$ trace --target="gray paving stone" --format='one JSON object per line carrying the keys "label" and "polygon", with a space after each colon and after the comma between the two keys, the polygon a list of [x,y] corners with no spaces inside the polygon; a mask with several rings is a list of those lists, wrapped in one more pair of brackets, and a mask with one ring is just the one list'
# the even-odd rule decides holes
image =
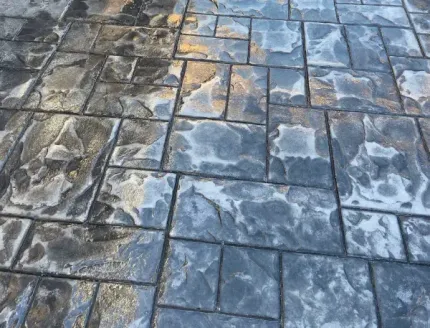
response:
{"label": "gray paving stone", "polygon": [[69,24],[65,21],[53,19],[47,12],[42,11],[38,13],[35,17],[26,20],[26,21],[16,37],[15,36],[15,40],[24,41],[30,41],[52,43],[57,44],[61,39],[68,29]]}
{"label": "gray paving stone", "polygon": [[402,99],[405,110],[408,114],[430,116],[430,95],[428,91],[430,87],[430,59],[418,59],[395,57],[391,57],[391,62]]}
{"label": "gray paving stone", "polygon": [[395,28],[382,28],[381,33],[389,55],[400,56],[415,56],[422,57],[418,42],[412,30],[407,29]]}
{"label": "gray paving stone", "polygon": [[41,69],[48,59],[54,50],[54,46],[46,43],[23,42],[5,41],[0,41],[0,66],[15,69]]}
{"label": "gray paving stone", "polygon": [[358,5],[362,4],[361,0],[335,0],[335,3],[338,4],[358,4]]}
{"label": "gray paving stone", "polygon": [[401,221],[402,227],[404,232],[410,260],[413,262],[423,262],[430,263],[430,220],[425,218],[410,217],[408,218],[402,218]]}
{"label": "gray paving stone", "polygon": [[0,275],[0,289],[2,292],[0,295],[0,325],[3,327],[22,327],[30,304],[32,295],[37,283],[37,277],[12,273],[2,273]]}
{"label": "gray paving stone", "polygon": [[71,53],[56,53],[40,79],[31,93],[24,106],[25,108],[36,109],[40,109],[46,111],[64,111],[77,113],[80,112],[92,89],[97,76],[102,68],[104,58],[102,56]]}
{"label": "gray paving stone", "polygon": [[229,87],[230,69],[229,65],[201,62],[188,62],[181,90],[178,113],[182,115],[198,117],[219,118],[223,118],[226,107],[228,88]]}
{"label": "gray paving stone", "polygon": [[430,13],[430,3],[426,2],[428,1],[418,0],[405,0],[405,5],[408,12],[428,13]]}
{"label": "gray paving stone", "polygon": [[18,262],[15,267],[21,270],[80,276],[95,279],[109,279],[129,281],[134,282],[151,283],[155,282],[164,240],[163,233],[131,228],[124,228],[105,226],[95,226],[69,225],[54,223],[37,223],[30,233],[28,241]]}
{"label": "gray paving stone", "polygon": [[35,82],[37,77],[37,73],[33,72],[20,70],[21,71],[0,68],[0,107],[14,109],[18,108],[25,99],[26,96]]}
{"label": "gray paving stone", "polygon": [[276,68],[272,68],[270,71],[270,80],[269,84],[270,90],[270,104],[289,105],[306,105],[307,101],[306,97],[305,82],[304,72],[300,70],[286,69]]}
{"label": "gray paving stone", "polygon": [[177,88],[158,86],[143,86],[130,84],[116,83],[105,83],[99,82],[96,86],[87,106],[85,113],[121,117],[149,118],[169,120],[173,112],[177,92]]}
{"label": "gray paving stone", "polygon": [[14,18],[4,17],[0,17],[0,38],[8,40],[12,40],[19,32],[23,26],[26,22],[26,20],[24,19]]}
{"label": "gray paving stone", "polygon": [[280,310],[279,293],[280,284],[279,280],[279,257],[278,252],[234,247],[226,247],[224,250],[221,276],[220,295],[220,306],[222,311],[247,315],[256,315],[278,319]]}
{"label": "gray paving stone", "polygon": [[283,284],[285,319],[284,328],[307,327],[377,327],[377,320],[368,266],[366,262],[355,259],[343,259],[313,255],[283,254]]}
{"label": "gray paving stone", "polygon": [[381,5],[402,6],[402,0],[363,0],[363,4]]}
{"label": "gray paving stone", "polygon": [[54,219],[83,221],[86,217],[92,199],[99,182],[107,155],[112,145],[118,126],[117,120],[77,116],[36,114],[5,166],[2,176],[0,207],[3,212],[26,216],[50,218]]}
{"label": "gray paving stone", "polygon": [[312,106],[320,107],[318,106],[341,109],[346,111],[351,110],[355,110],[368,112],[395,113],[403,113],[402,109],[400,105],[400,100],[391,74],[380,72],[372,72],[336,69],[327,69],[310,67],[309,72],[310,99]]}
{"label": "gray paving stone", "polygon": [[249,18],[231,17],[226,17],[221,16],[218,19],[216,30],[216,37],[225,38],[249,39],[249,34],[251,22]]}
{"label": "gray paving stone", "polygon": [[419,33],[430,34],[430,14],[412,14],[410,15],[412,23],[417,33]]}
{"label": "gray paving stone", "polygon": [[352,64],[355,69],[366,69],[370,70],[390,72],[391,70],[388,60],[387,54],[385,52],[384,45],[379,33],[378,28],[365,26],[346,26],[346,30],[351,56]]}
{"label": "gray paving stone", "polygon": [[175,175],[137,170],[133,170],[110,168],[107,171],[99,194],[94,204],[92,215],[90,219],[92,222],[133,226],[162,229],[166,227],[173,190],[175,183]]}
{"label": "gray paving stone", "polygon": [[168,305],[209,310],[214,310],[216,303],[219,274],[221,246],[216,245],[172,240],[169,245],[166,264],[165,265],[160,283],[160,288],[159,303]]}
{"label": "gray paving stone", "polygon": [[184,35],[180,37],[178,47],[176,54],[176,58],[202,59],[214,61],[221,61],[231,63],[246,63],[248,54],[248,41],[242,40],[217,38],[197,36],[190,36]]}
{"label": "gray paving stone", "polygon": [[230,85],[230,91],[228,104],[227,119],[251,123],[265,123],[266,121],[268,88],[268,68],[249,66],[233,66],[232,71]]}
{"label": "gray paving stone", "polygon": [[354,206],[415,214],[423,214],[428,213],[430,205],[429,192],[430,167],[428,158],[423,147],[419,133],[413,119],[401,117],[373,116],[356,113],[331,113],[330,122],[332,134],[335,165],[340,198],[342,205]]}
{"label": "gray paving stone", "polygon": [[168,122],[149,121],[132,119],[134,120],[125,119],[122,124],[118,139],[111,157],[110,164],[120,166],[126,167],[154,169],[159,169],[161,161],[163,149],[166,138],[168,127]]}
{"label": "gray paving stone", "polygon": [[348,254],[358,256],[362,256],[374,258],[388,258],[400,260],[406,260],[405,250],[404,252],[402,237],[396,215],[377,213],[362,211],[347,210],[343,209],[342,214],[344,225],[347,250]]}
{"label": "gray paving stone", "polygon": [[303,67],[304,63],[303,54],[303,47],[301,35],[301,26],[299,22],[292,22],[264,20],[253,20],[252,24],[250,54],[250,62],[254,64],[262,64],[272,66],[299,67]]}
{"label": "gray paving stone", "polygon": [[250,182],[184,177],[181,181],[174,213],[171,237],[183,237],[206,241],[222,241],[246,245],[295,250],[305,250],[335,253],[341,253],[341,247],[338,212],[334,195],[331,191],[309,188],[290,186],[283,186]]}
{"label": "gray paving stone", "polygon": [[316,21],[333,22],[337,22],[336,12],[333,0],[290,0],[290,18],[294,20]]}
{"label": "gray paving stone", "polygon": [[422,130],[424,139],[428,147],[430,146],[430,119],[419,119],[419,122],[421,129]]}
{"label": "gray paving stone", "polygon": [[155,291],[155,287],[149,287],[130,285],[108,284],[101,284],[88,327],[89,328],[106,328],[129,327],[149,328],[151,319],[153,302]]}
{"label": "gray paving stone", "polygon": [[242,317],[238,317],[216,313],[208,313],[193,311],[188,311],[173,309],[169,309],[159,309],[155,315],[156,319],[155,328],[168,328],[172,327],[183,328],[191,327],[196,328],[205,328],[209,327],[218,328],[226,328],[230,327],[239,328],[275,328],[279,327],[279,323],[275,321]]}
{"label": "gray paving stone", "polygon": [[418,37],[422,46],[424,53],[426,57],[430,57],[430,35],[419,35]]}
{"label": "gray paving stone", "polygon": [[214,36],[216,24],[216,16],[211,15],[193,14],[187,14],[185,17],[182,29],[182,34],[189,34],[207,36]]}
{"label": "gray paving stone", "polygon": [[105,64],[101,73],[100,80],[107,82],[130,82],[137,62],[137,58],[132,57],[112,56],[108,56],[107,60]]}
{"label": "gray paving stone", "polygon": [[85,52],[90,51],[95,40],[99,32],[101,25],[97,23],[93,23],[73,22],[70,28],[61,44],[59,48],[62,51],[78,51]]}
{"label": "gray paving stone", "polygon": [[342,25],[316,23],[305,23],[306,51],[308,65],[341,67],[350,67],[350,62],[346,40],[343,34]]}
{"label": "gray paving stone", "polygon": [[144,0],[137,21],[137,25],[140,25],[152,27],[169,27],[176,28],[180,26],[183,16],[187,2],[186,0]]}
{"label": "gray paving stone", "polygon": [[96,288],[96,284],[91,282],[63,279],[43,278],[35,293],[35,298],[32,304],[25,322],[25,327],[31,328],[40,327],[52,328],[59,327],[84,327],[89,314],[93,296]]}
{"label": "gray paving stone", "polygon": [[97,38],[94,45],[94,53],[128,56],[154,57],[159,58],[171,58],[173,54],[174,45],[176,37],[176,33],[169,29],[163,28],[151,29],[143,27],[132,27],[109,25],[103,25]]}
{"label": "gray paving stone", "polygon": [[205,120],[191,120],[177,119],[173,126],[169,143],[169,150],[166,169],[232,177],[263,180],[265,176],[266,149],[265,144],[265,129],[261,126]]}
{"label": "gray paving stone", "polygon": [[184,61],[173,61],[154,58],[139,58],[135,70],[133,79],[133,83],[140,84],[149,84],[162,85],[179,86],[179,83],[183,69],[184,65]]}
{"label": "gray paving stone", "polygon": [[113,1],[86,0],[72,0],[65,15],[66,18],[71,18],[81,20],[85,20],[97,22],[120,24],[129,25],[133,25],[139,12],[139,10],[142,5],[142,0]]}
{"label": "gray paving stone", "polygon": [[317,187],[329,188],[333,185],[327,135],[326,131],[324,113],[321,111],[310,110],[303,108],[295,108],[274,106],[270,106],[269,113],[270,117],[269,130],[269,150],[270,154],[269,163],[269,180],[273,182],[288,183]]}
{"label": "gray paving stone", "polygon": [[0,268],[9,268],[12,264],[12,262],[17,254],[20,246],[31,224],[31,220],[25,219],[18,219],[7,217],[0,217]]}
{"label": "gray paving stone", "polygon": [[362,5],[339,4],[337,7],[337,12],[341,23],[352,24],[366,24],[386,26],[409,27],[409,21],[405,11],[402,7],[384,6]]}
{"label": "gray paving stone", "polygon": [[38,0],[3,0],[0,4],[0,12],[5,16],[35,17],[43,13],[52,18],[53,19],[58,19],[62,14],[64,10],[67,6],[70,0],[58,0],[54,1]]}
{"label": "gray paving stone", "polygon": [[392,263],[378,263],[374,265],[376,285],[376,289],[381,317],[382,326],[390,328],[425,327],[428,323],[428,312],[430,308],[430,269],[427,267],[422,267]]}

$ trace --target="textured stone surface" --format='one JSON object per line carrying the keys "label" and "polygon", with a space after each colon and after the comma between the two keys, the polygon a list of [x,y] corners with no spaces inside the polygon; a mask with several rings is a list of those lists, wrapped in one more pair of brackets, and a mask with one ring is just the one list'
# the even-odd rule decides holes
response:
{"label": "textured stone surface", "polygon": [[427,145],[428,148],[430,144],[430,119],[419,119],[419,124],[421,128],[421,130],[423,134],[424,139]]}
{"label": "textured stone surface", "polygon": [[355,206],[416,214],[423,214],[428,213],[430,205],[429,179],[430,175],[429,159],[425,153],[417,127],[413,119],[382,116],[373,116],[355,113],[332,113],[330,117],[336,173],[341,202],[344,205]]}
{"label": "textured stone surface", "polygon": [[209,15],[195,14],[189,14],[185,17],[182,29],[182,34],[189,34],[207,36],[213,36],[215,32],[216,20],[216,16]]}
{"label": "textured stone surface", "polygon": [[277,252],[253,249],[248,249],[233,247],[225,247],[221,274],[220,299],[221,310],[230,313],[235,313],[249,315],[256,315],[275,318],[279,318],[279,303],[278,299],[279,289],[279,257]]}
{"label": "textured stone surface", "polygon": [[227,119],[251,123],[265,123],[266,119],[268,86],[268,69],[260,67],[246,66],[233,66],[232,71],[230,85],[230,92],[228,106]]}
{"label": "textured stone surface", "polygon": [[176,28],[180,26],[183,16],[185,9],[187,1],[185,0],[144,0],[137,20],[137,24],[152,27],[171,27]]}
{"label": "textured stone surface", "polygon": [[207,120],[201,120],[189,121],[182,119],[176,119],[171,134],[169,145],[169,153],[166,168],[173,170],[234,177],[256,179],[263,180],[265,175],[265,162],[266,158],[265,139],[265,132],[264,128],[260,126],[234,123],[218,122]]}
{"label": "textured stone surface", "polygon": [[381,30],[382,36],[386,46],[389,55],[400,56],[416,56],[420,57],[421,53],[419,45],[417,40],[412,30],[407,29],[395,28],[382,28]]}
{"label": "textured stone surface", "polygon": [[290,18],[294,20],[322,21],[327,22],[337,22],[335,8],[333,0],[291,0],[290,5],[291,9]]}
{"label": "textured stone surface", "polygon": [[225,38],[230,38],[247,39],[249,38],[250,22],[250,18],[230,17],[222,17],[221,15],[218,19],[216,30],[216,37]]}
{"label": "textured stone surface", "polygon": [[31,328],[34,327],[84,327],[89,314],[93,296],[96,288],[96,284],[91,282],[63,279],[43,278],[40,283],[35,294],[35,298],[32,304],[25,322],[25,327]]}
{"label": "textured stone surface", "polygon": [[164,304],[190,308],[195,308],[209,310],[214,310],[216,303],[219,268],[220,264],[220,246],[193,242],[177,241],[171,241],[168,248],[167,261],[165,265],[160,283],[161,288],[160,290],[159,303]]}
{"label": "textured stone surface", "polygon": [[430,13],[430,5],[428,2],[421,0],[405,0],[405,5],[408,12],[428,13]]}
{"label": "textured stone surface", "polygon": [[224,116],[227,101],[227,97],[230,69],[228,65],[224,64],[220,64],[197,62],[188,62],[182,86],[180,97],[179,108],[178,113],[182,115],[199,117],[220,118]]}
{"label": "textured stone surface", "polygon": [[305,81],[304,72],[296,70],[289,69],[272,68],[270,71],[270,80],[269,84],[270,90],[270,103],[274,104],[285,105],[306,105],[307,99],[306,101]]}
{"label": "textured stone surface", "polygon": [[137,63],[137,58],[130,57],[114,56],[109,56],[105,64],[101,73],[100,80],[107,82],[130,82],[135,68]]}
{"label": "textured stone surface", "polygon": [[375,213],[363,211],[343,210],[342,213],[346,238],[347,252],[352,255],[361,256],[381,258],[389,258],[401,260],[406,260],[402,239],[396,216],[387,214]]}
{"label": "textured stone surface", "polygon": [[133,83],[142,84],[168,85],[175,86],[179,86],[179,83],[183,69],[184,65],[184,61],[172,61],[160,59],[153,58],[149,59],[143,58],[139,58],[135,71],[133,79]]}
{"label": "textured stone surface", "polygon": [[430,34],[430,14],[412,14],[410,15],[412,23],[417,33],[419,33]]}
{"label": "textured stone surface", "polygon": [[314,68],[309,68],[310,101],[313,106],[319,106],[336,108],[344,110],[356,110],[368,112],[397,113],[402,112],[394,81],[391,75],[392,74],[349,70]]}
{"label": "textured stone surface", "polygon": [[23,252],[16,266],[20,269],[32,271],[36,270],[49,273],[74,275],[99,279],[111,279],[150,283],[155,280],[161,254],[164,237],[161,232],[147,231],[138,229],[103,226],[96,226],[84,227],[80,225],[68,225],[53,223],[38,223],[30,233],[28,241],[24,246]]}
{"label": "textured stone surface", "polygon": [[283,254],[283,283],[285,318],[284,327],[315,327],[334,326],[343,327],[347,326],[354,327],[378,327],[368,266],[366,262],[354,259],[342,259],[313,255]]}
{"label": "textured stone surface", "polygon": [[19,19],[6,17],[0,17],[0,37],[3,39],[12,40],[19,32],[27,20],[23,19]]}
{"label": "textured stone surface", "polygon": [[303,108],[288,108],[276,106],[271,106],[269,110],[269,150],[270,154],[269,163],[269,180],[275,182],[330,188],[333,183],[331,169],[327,136],[325,124],[325,120],[323,112],[314,111]]}
{"label": "textured stone surface", "polygon": [[41,44],[29,42],[0,41],[0,66],[18,69],[41,69],[48,59],[54,50],[54,46],[49,44]]}
{"label": "textured stone surface", "polygon": [[25,99],[25,97],[36,80],[37,74],[36,72],[24,71],[18,71],[0,68],[0,105],[4,108],[8,108],[15,109],[20,106]]}
{"label": "textured stone surface", "polygon": [[181,179],[177,202],[173,218],[173,227],[171,235],[177,237],[184,237],[206,241],[224,241],[247,245],[262,246],[282,249],[322,251],[336,253],[341,252],[339,224],[336,202],[332,192],[325,190],[300,187],[292,187],[236,181],[204,179],[186,177]]}
{"label": "textured stone surface", "polygon": [[172,195],[175,182],[175,174],[163,174],[138,170],[116,169],[108,169],[98,197],[95,203],[91,220],[98,223],[104,223],[146,227],[151,228],[165,228],[167,222]]}
{"label": "textured stone surface", "polygon": [[384,327],[396,327],[400,328],[413,327],[425,327],[429,322],[428,311],[430,307],[430,269],[427,267],[408,266],[400,264],[390,263],[379,263],[374,265],[376,285],[376,291],[378,298],[379,308],[381,312],[381,321]]}
{"label": "textured stone surface", "polygon": [[59,22],[54,19],[45,11],[41,11],[34,17],[26,20],[18,34],[14,39],[21,41],[31,41],[51,43],[55,44],[59,43],[61,39],[68,29],[68,23],[60,20]]}
{"label": "textured stone surface", "polygon": [[60,46],[60,51],[88,51],[91,49],[94,42],[102,25],[94,23],[73,22],[63,41]]}
{"label": "textured stone surface", "polygon": [[426,57],[430,57],[430,35],[419,35],[418,37],[422,46],[424,53]]}
{"label": "textured stone surface", "polygon": [[409,21],[405,11],[402,7],[382,6],[359,5],[341,4],[337,6],[337,10],[340,22],[350,24],[356,24],[388,26],[409,27]]}
{"label": "textured stone surface", "polygon": [[35,17],[42,13],[44,13],[50,17],[54,19],[59,19],[69,1],[70,0],[57,0],[53,1],[39,0],[3,0],[0,4],[0,11],[3,15],[8,16]]}
{"label": "textured stone surface", "polygon": [[412,217],[410,218],[405,218],[401,220],[402,227],[405,234],[406,243],[409,253],[410,260],[416,262],[425,262],[430,263],[430,221],[425,218]]}
{"label": "textured stone surface", "polygon": [[160,167],[163,149],[168,128],[168,123],[164,122],[137,120],[132,120],[126,119],[123,122],[110,162],[111,165],[127,167],[157,169]]}
{"label": "textured stone surface", "polygon": [[18,219],[6,217],[0,217],[0,268],[9,268],[12,264],[12,262],[17,254],[19,248],[30,226],[31,221],[27,219]]}

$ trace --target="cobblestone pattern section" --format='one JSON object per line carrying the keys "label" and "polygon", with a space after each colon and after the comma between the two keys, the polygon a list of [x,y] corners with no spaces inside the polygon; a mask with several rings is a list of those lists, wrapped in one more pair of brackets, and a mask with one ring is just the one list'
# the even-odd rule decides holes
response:
{"label": "cobblestone pattern section", "polygon": [[425,0],[0,0],[0,328],[69,328],[292,328],[315,327],[391,328],[430,327],[430,2]]}

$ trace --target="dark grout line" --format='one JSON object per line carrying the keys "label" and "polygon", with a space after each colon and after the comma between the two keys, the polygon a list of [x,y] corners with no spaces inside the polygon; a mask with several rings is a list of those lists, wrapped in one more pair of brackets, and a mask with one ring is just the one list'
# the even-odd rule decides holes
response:
{"label": "dark grout line", "polygon": [[[423,145],[423,147],[426,152],[428,156],[430,162],[430,146],[427,142],[425,137],[420,123],[418,118],[415,118],[415,123],[417,127],[418,131],[419,134]],[[429,122],[430,122],[430,117],[429,120],[428,118]]]}
{"label": "dark grout line", "polygon": [[283,260],[282,253],[283,252],[279,251],[278,259],[279,269],[279,286],[280,294],[279,292],[280,298],[279,307],[280,311],[280,315],[279,320],[280,324],[280,328],[283,328],[285,324],[284,302],[284,296],[283,277]]}
{"label": "dark grout line", "polygon": [[270,112],[269,114],[270,109],[271,109],[269,104],[270,102],[270,83],[271,71],[269,68],[267,71],[267,79],[266,83],[267,88],[266,93],[266,110],[265,137],[266,151],[265,158],[266,156],[265,165],[265,169],[266,177],[265,181],[268,182],[270,181],[270,143],[269,138],[270,128],[269,130],[270,124]]}
{"label": "dark grout line", "polygon": [[93,313],[96,303],[99,290],[100,286],[100,283],[96,283],[96,287],[94,291],[91,299],[91,303],[89,308],[87,318],[86,316],[86,321],[84,324],[84,328],[89,328],[89,326]]}
{"label": "dark grout line", "polygon": [[226,102],[224,112],[222,118],[223,121],[227,121],[230,98],[232,83],[233,65],[229,65],[228,69],[229,71],[228,73],[227,90],[225,102]]}
{"label": "dark grout line", "polygon": [[220,251],[219,265],[218,276],[217,288],[216,299],[216,303],[215,308],[217,311],[221,311],[221,295],[222,277],[222,273],[224,258],[224,244],[222,243],[221,242]]}
{"label": "dark grout line", "polygon": [[369,262],[367,263],[368,267],[368,272],[370,281],[372,286],[372,290],[374,305],[377,321],[377,327],[380,328],[382,327],[381,317],[379,305],[379,301],[377,296],[376,285],[376,279],[373,266],[372,263]]}
{"label": "dark grout line", "polygon": [[26,322],[31,309],[32,309],[32,306],[35,300],[36,295],[39,287],[41,283],[41,277],[38,277],[34,288],[30,297],[30,301],[29,302],[24,316],[22,322],[22,326],[20,327],[24,327],[28,325],[25,325]]}
{"label": "dark grout line", "polygon": [[406,259],[409,263],[411,261],[410,256],[410,254],[408,244],[408,239],[407,235],[404,230],[402,222],[401,223],[402,219],[400,216],[396,216],[396,218],[402,241],[403,248],[405,253]]}

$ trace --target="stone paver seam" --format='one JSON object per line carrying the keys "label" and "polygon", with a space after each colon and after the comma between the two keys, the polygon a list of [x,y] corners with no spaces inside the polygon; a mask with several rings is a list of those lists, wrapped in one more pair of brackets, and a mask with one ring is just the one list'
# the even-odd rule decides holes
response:
{"label": "stone paver seam", "polygon": [[408,237],[404,230],[402,223],[401,225],[402,216],[396,216],[397,221],[399,228],[400,233],[402,238],[402,241],[406,258],[407,262],[410,263],[411,263],[409,250],[408,243]]}
{"label": "stone paver seam", "polygon": [[215,310],[216,311],[221,311],[221,294],[222,276],[222,272],[224,257],[224,242],[221,243],[220,254],[219,262],[218,279],[216,295]]}
{"label": "stone paver seam", "polygon": [[[421,125],[418,119],[419,118],[415,118],[415,123],[417,126],[418,131],[420,135],[423,146],[429,158],[429,162],[430,160],[430,145],[428,144],[427,143],[425,138],[424,137],[424,133],[423,133]],[[428,118],[429,119],[430,121],[430,118]]]}
{"label": "stone paver seam", "polygon": [[91,317],[92,317],[96,302],[97,297],[99,292],[100,286],[100,282],[98,282],[97,281],[96,286],[91,299],[91,303],[89,308],[88,313],[84,326],[84,328],[88,328],[89,326],[90,321]]}
{"label": "stone paver seam", "polygon": [[266,159],[265,163],[266,167],[266,181],[268,182],[270,181],[269,177],[270,169],[270,149],[269,136],[270,114],[270,84],[270,80],[271,70],[270,67],[267,71],[267,78],[266,105],[266,122],[265,127],[266,131],[265,132],[266,154]]}
{"label": "stone paver seam", "polygon": [[248,46],[247,59],[246,61],[247,65],[250,65],[251,50],[252,38],[252,34],[253,18],[250,18],[249,28],[248,33]]}
{"label": "stone paver seam", "polygon": [[[305,99],[306,103],[305,107],[309,107],[311,106],[311,102],[310,98],[311,96],[310,91],[309,78],[308,65],[307,58],[308,56],[307,51],[306,38],[305,27],[304,22],[302,22],[301,27],[301,32],[303,48],[303,52],[304,66],[303,70],[304,74],[305,94]],[[302,107],[300,106],[295,106],[298,107]]]}
{"label": "stone paver seam", "polygon": [[347,36],[346,27],[344,24],[341,24],[341,31],[342,35],[344,38],[348,54],[349,58],[349,69],[353,69],[352,66],[352,54],[348,40]]}
{"label": "stone paver seam", "polygon": [[408,19],[409,24],[411,27],[412,32],[413,32],[416,39],[418,43],[420,50],[422,56],[425,57],[425,52],[420,39],[416,30],[415,25],[408,10],[405,8],[407,8],[406,5],[405,0],[401,0],[402,2],[402,8],[406,9],[405,10],[406,15]]}
{"label": "stone paver seam", "polygon": [[372,289],[374,304],[377,320],[377,322],[378,328],[382,328],[381,312],[380,314],[379,301],[378,296],[376,288],[376,279],[374,270],[373,263],[369,261],[367,264],[368,264],[370,280],[371,281]]}
{"label": "stone paver seam", "polygon": [[212,37],[216,37],[216,33],[218,28],[219,19],[219,15],[217,15],[215,21],[215,25]]}
{"label": "stone paver seam", "polygon": [[30,299],[22,321],[23,325],[20,327],[23,327],[25,323],[29,313],[32,305],[35,299],[37,290],[41,282],[42,278],[43,277],[38,277],[34,287],[31,293]]}
{"label": "stone paver seam", "polygon": [[343,205],[342,208],[355,211],[370,211],[376,213],[387,214],[391,214],[396,216],[409,217],[417,217],[417,216],[430,220],[430,215],[408,213],[390,210],[383,210],[374,208],[370,208],[361,206],[357,206]]}
{"label": "stone paver seam", "polygon": [[230,97],[231,89],[231,84],[233,69],[233,65],[231,64],[229,64],[229,68],[227,86],[228,84],[227,90],[225,102],[225,106],[224,113],[222,119],[222,121],[227,121],[228,113],[229,106],[228,105]]}
{"label": "stone paver seam", "polygon": [[283,281],[283,260],[282,251],[279,251],[279,260],[278,258],[279,266],[279,282],[280,294],[279,292],[280,300],[279,298],[280,304],[280,319],[279,317],[280,328],[283,328],[285,324],[284,302],[284,298]]}

